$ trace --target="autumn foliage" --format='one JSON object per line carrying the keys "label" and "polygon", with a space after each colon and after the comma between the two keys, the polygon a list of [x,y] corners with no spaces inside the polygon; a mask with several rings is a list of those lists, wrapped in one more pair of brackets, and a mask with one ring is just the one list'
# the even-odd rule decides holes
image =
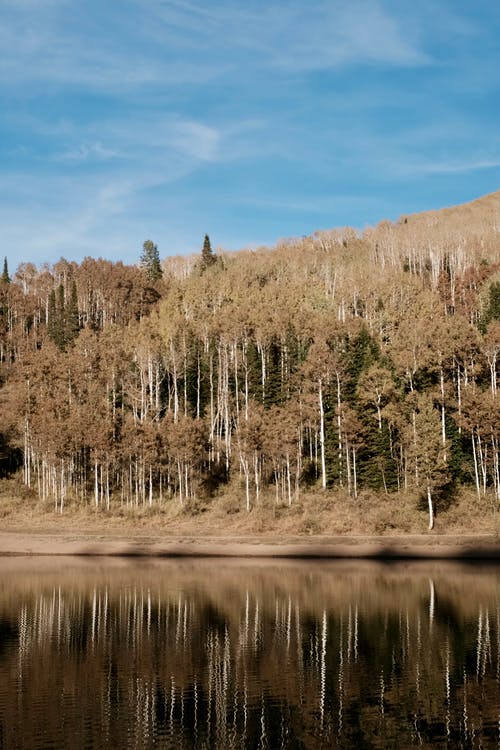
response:
{"label": "autumn foliage", "polygon": [[496,194],[464,207],[387,222],[360,234],[352,230],[319,233],[304,239],[280,243],[274,248],[218,254],[214,264],[195,257],[168,258],[154,277],[143,268],[87,258],[80,265],[62,260],[50,268],[21,264],[15,273],[0,280],[0,469],[5,475],[17,469],[26,483],[60,512],[73,498],[100,508],[122,505],[160,507],[170,499],[187,506],[197,498],[210,498],[225,484],[242,490],[242,509],[250,511],[262,496],[291,507],[308,488],[342,488],[355,499],[364,487],[393,497],[409,490],[423,497],[432,527],[436,507],[448,500],[457,485],[469,485],[490,504],[500,502],[498,361],[500,353],[500,260],[497,222],[500,199]]}

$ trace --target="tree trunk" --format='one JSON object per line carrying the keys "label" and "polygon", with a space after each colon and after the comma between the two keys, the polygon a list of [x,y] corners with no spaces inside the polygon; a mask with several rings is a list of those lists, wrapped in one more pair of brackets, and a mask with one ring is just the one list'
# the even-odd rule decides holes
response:
{"label": "tree trunk", "polygon": [[240,456],[240,463],[244,473],[245,477],[246,504],[246,511],[250,513],[250,502],[249,469],[247,460]]}
{"label": "tree trunk", "polygon": [[434,528],[434,511],[432,498],[430,486],[427,484],[427,496],[428,504],[429,520],[429,524],[428,529],[431,530]]}
{"label": "tree trunk", "polygon": [[99,497],[98,474],[98,463],[96,459],[94,462],[94,487],[95,503],[96,509],[99,505]]}
{"label": "tree trunk", "polygon": [[258,451],[254,451],[254,477],[255,485],[256,501],[258,504],[260,492],[260,483],[259,460]]}
{"label": "tree trunk", "polygon": [[[353,468],[353,482],[354,494],[354,498],[357,498],[357,480],[356,459],[356,450],[353,446],[352,450]],[[385,484],[385,478],[384,480],[384,486]],[[386,489],[386,495],[387,493],[387,487]]]}
{"label": "tree trunk", "polygon": [[342,438],[342,428],[341,405],[341,396],[340,377],[338,372],[336,373],[337,385],[337,419],[338,441],[338,459],[339,479],[339,483],[342,488],[343,485],[343,461]]}
{"label": "tree trunk", "polygon": [[324,416],[323,393],[322,382],[319,378],[318,385],[318,392],[320,415],[320,440],[321,462],[321,478],[322,488],[326,490],[326,471],[325,448],[325,437]]}
{"label": "tree trunk", "polygon": [[[444,374],[442,366],[440,369],[440,380],[441,402],[441,424],[442,440],[443,448],[446,444],[446,433],[445,410],[445,402],[444,379]],[[443,457],[445,464],[447,460],[446,451]]]}
{"label": "tree trunk", "polygon": [[475,438],[474,435],[474,427],[471,434],[472,448],[474,465],[475,481],[478,498],[480,498],[481,494],[480,487],[480,481],[479,476],[477,455]]}

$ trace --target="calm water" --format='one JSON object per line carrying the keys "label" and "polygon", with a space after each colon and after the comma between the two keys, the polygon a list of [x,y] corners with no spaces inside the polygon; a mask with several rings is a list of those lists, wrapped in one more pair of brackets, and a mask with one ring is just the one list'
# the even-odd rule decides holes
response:
{"label": "calm water", "polygon": [[500,568],[414,563],[385,565],[334,562],[154,561],[18,559],[0,558],[0,748],[225,748],[315,748],[500,747]]}

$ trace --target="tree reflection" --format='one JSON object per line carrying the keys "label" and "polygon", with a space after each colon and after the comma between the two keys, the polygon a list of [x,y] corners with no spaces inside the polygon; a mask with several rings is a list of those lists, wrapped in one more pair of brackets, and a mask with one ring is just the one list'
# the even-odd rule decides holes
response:
{"label": "tree reflection", "polygon": [[122,564],[99,569],[86,565],[59,571],[12,570],[0,583],[0,719],[4,747],[161,747],[192,748],[397,747],[431,743],[453,747],[473,747],[499,741],[498,716],[500,673],[500,577],[496,570],[475,571],[434,566],[430,569],[323,564],[313,565],[187,564],[167,562],[135,569]]}

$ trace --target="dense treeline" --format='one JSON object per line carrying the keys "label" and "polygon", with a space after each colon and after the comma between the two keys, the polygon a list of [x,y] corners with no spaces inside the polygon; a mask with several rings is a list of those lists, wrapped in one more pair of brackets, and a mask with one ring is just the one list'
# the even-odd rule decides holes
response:
{"label": "dense treeline", "polygon": [[182,505],[197,497],[210,497],[221,485],[242,483],[247,511],[271,492],[277,503],[292,505],[306,486],[342,488],[354,498],[363,487],[394,495],[411,489],[425,498],[432,527],[435,504],[458,484],[470,484],[481,498],[500,501],[499,445],[500,421],[497,368],[500,346],[500,258],[495,212],[500,199],[495,195],[456,210],[404,218],[396,224],[384,223],[359,235],[352,230],[318,233],[309,238],[281,243],[274,249],[213,254],[207,238],[199,257],[169,259],[153,274],[143,259],[148,252],[156,258],[157,248],[149,240],[138,268],[87,258],[80,265],[62,260],[49,269],[22,263],[10,278],[6,264],[0,284],[0,362],[2,421],[0,464],[4,472],[19,460],[24,482],[61,511],[69,497],[109,508],[112,503],[156,506],[175,496]]}

